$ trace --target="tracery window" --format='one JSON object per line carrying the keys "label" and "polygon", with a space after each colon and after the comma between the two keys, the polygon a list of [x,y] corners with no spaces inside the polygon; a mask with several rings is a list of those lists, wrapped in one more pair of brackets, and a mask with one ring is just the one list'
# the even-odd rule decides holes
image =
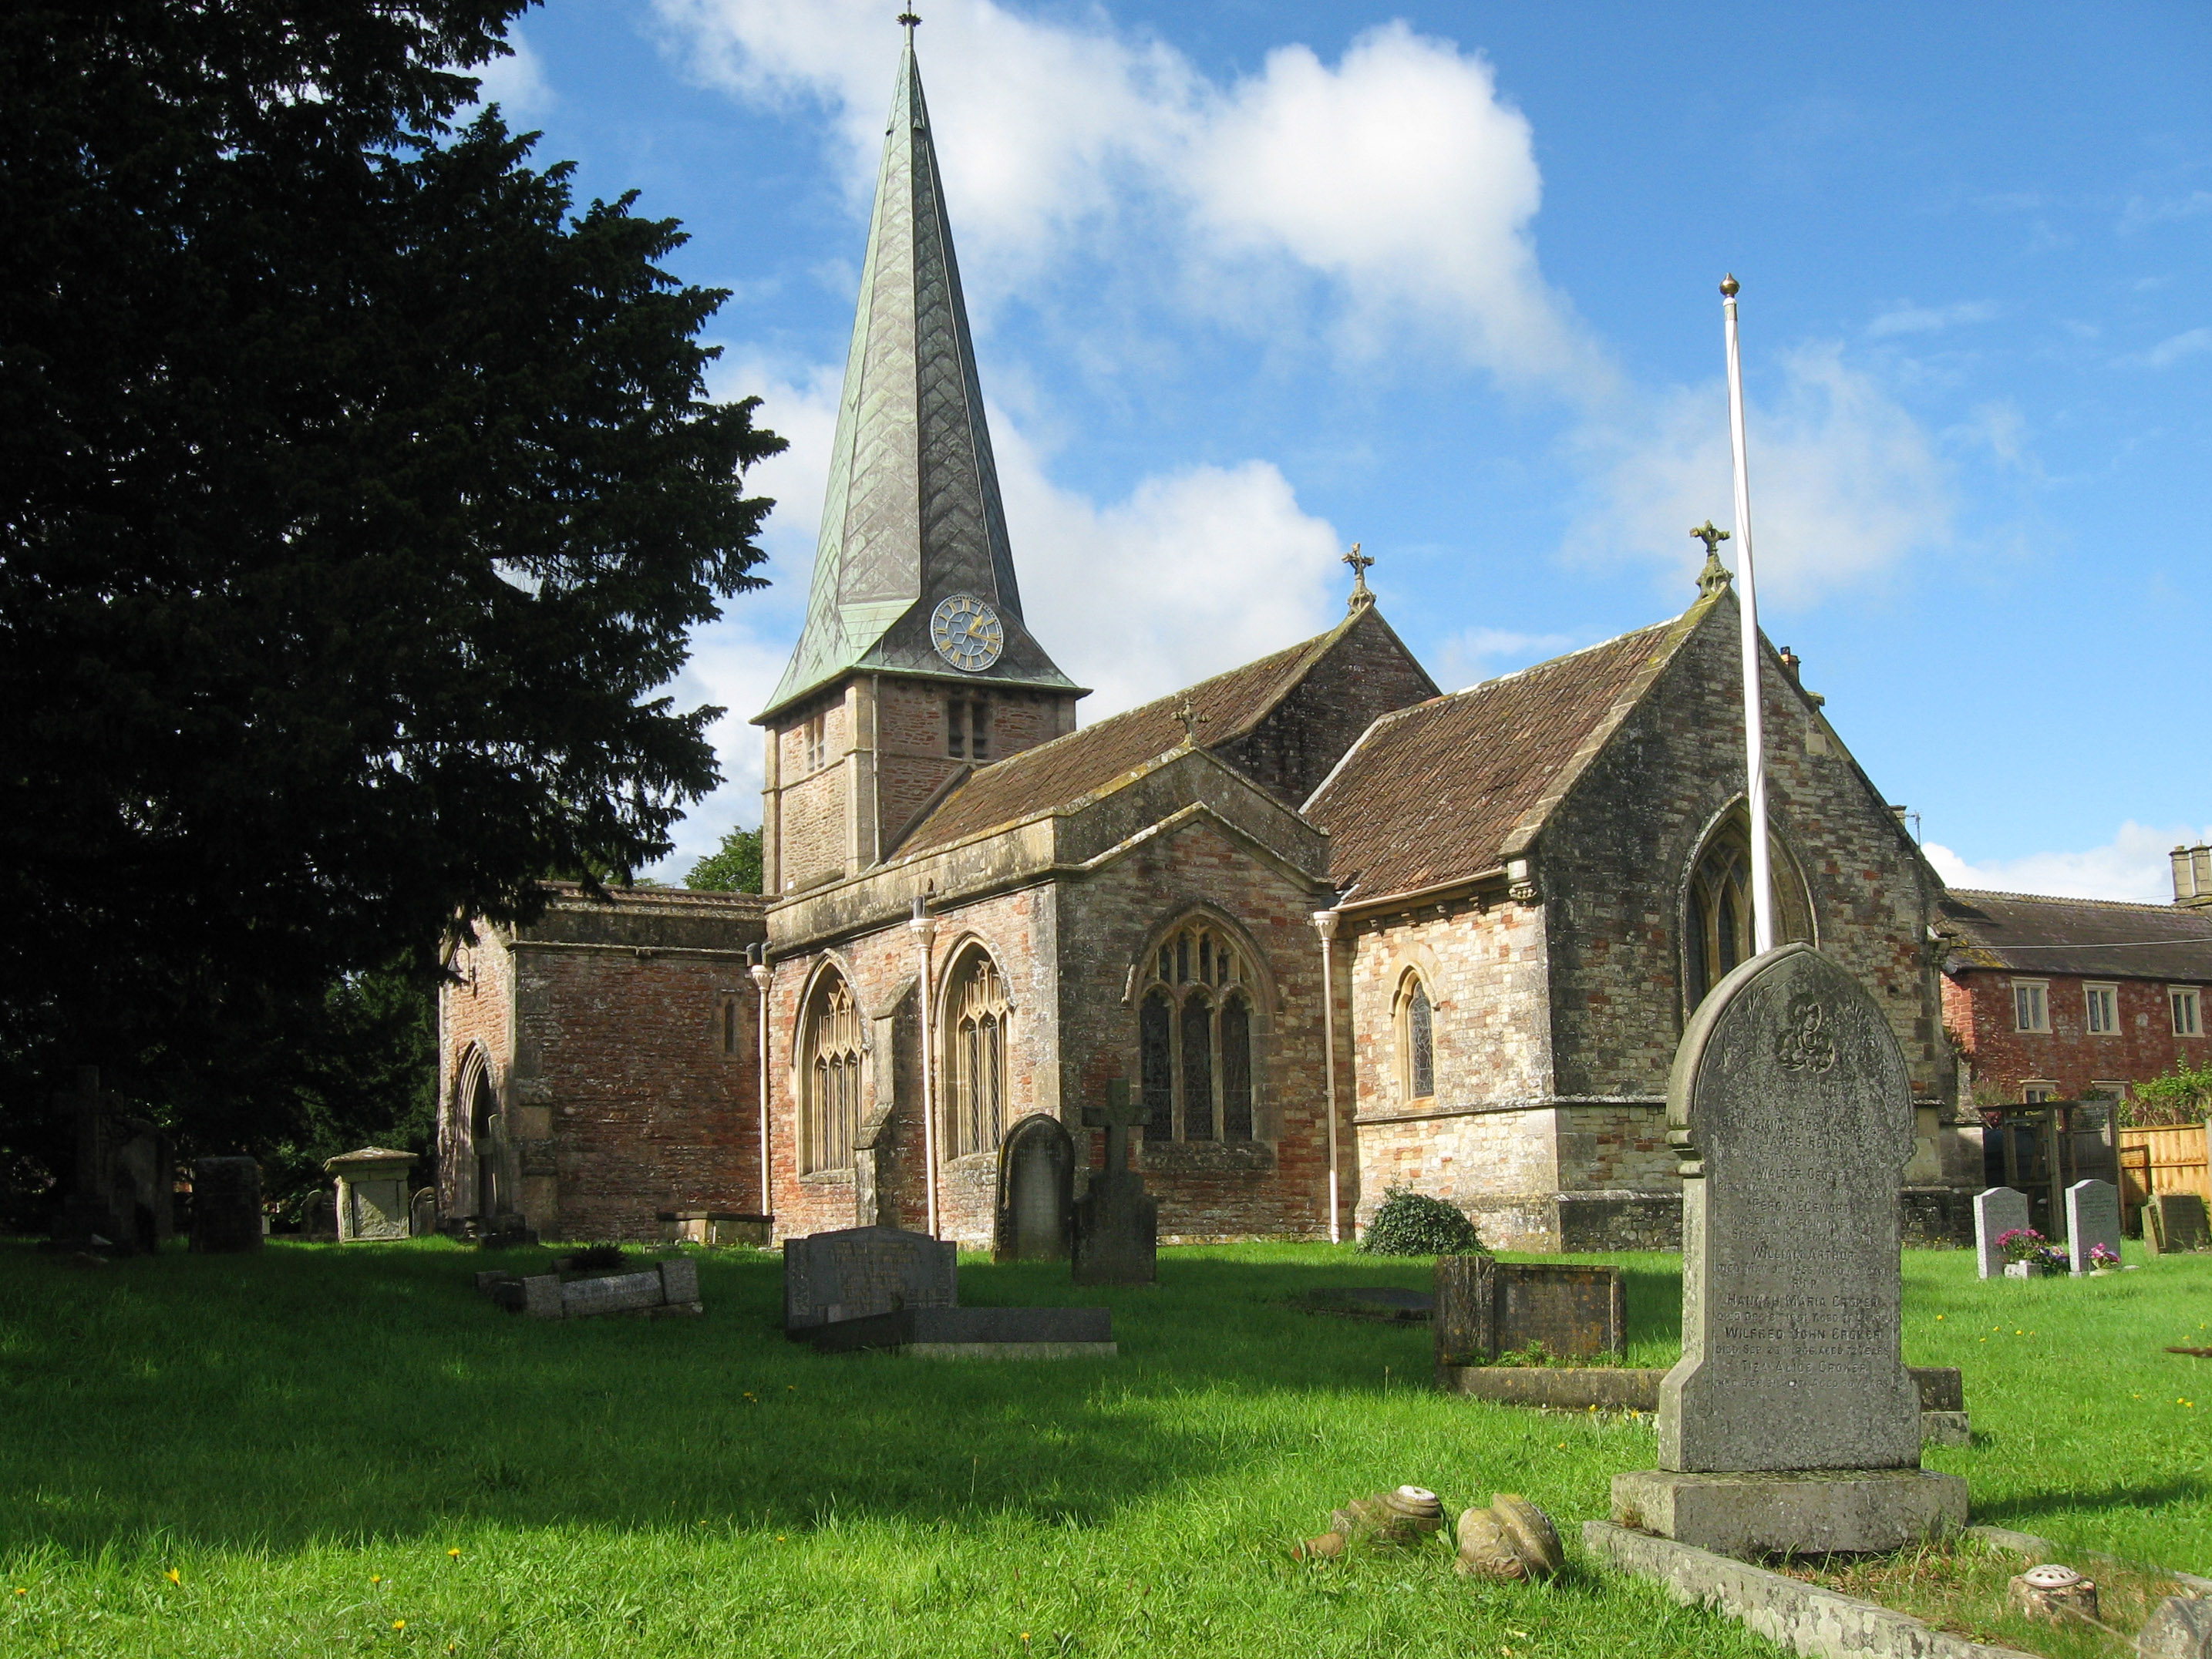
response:
{"label": "tracery window", "polygon": [[1254,988],[1249,965],[1240,948],[1219,929],[1196,922],[1179,928],[1158,945],[1150,963],[1149,982],[1138,1010],[1139,1077],[1148,1114],[1147,1140],[1248,1141],[1255,1135],[1255,1096],[1252,1037]]}
{"label": "tracery window", "polygon": [[850,988],[842,975],[833,970],[823,975],[810,1000],[802,1048],[805,1098],[803,1158],[807,1171],[837,1170],[852,1167],[860,1109],[860,1014]]}
{"label": "tracery window", "polygon": [[1418,974],[1408,971],[1401,983],[1396,1010],[1396,1027],[1402,1096],[1408,1103],[1430,1099],[1435,1093],[1433,1007],[1425,985]]}
{"label": "tracery window", "polygon": [[[1747,816],[1741,809],[1713,835],[1692,872],[1686,906],[1686,1006],[1693,1010],[1726,975],[1755,953],[1754,908],[1751,885],[1750,849]],[[1801,878],[1779,842],[1770,837],[1770,866],[1775,897],[1777,944],[1813,939],[1810,902]]]}
{"label": "tracery window", "polygon": [[945,1025],[950,1052],[945,1070],[950,1080],[951,1142],[955,1158],[996,1150],[1006,1122],[1006,1062],[1008,1031],[1012,1012],[998,966],[986,950],[974,945],[957,962],[951,978]]}

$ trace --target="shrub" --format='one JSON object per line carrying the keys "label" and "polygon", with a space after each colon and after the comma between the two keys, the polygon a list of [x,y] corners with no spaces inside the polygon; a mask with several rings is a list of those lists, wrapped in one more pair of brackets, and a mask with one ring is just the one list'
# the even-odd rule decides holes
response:
{"label": "shrub", "polygon": [[1389,1188],[1358,1247],[1363,1253],[1396,1255],[1428,1255],[1487,1253],[1474,1223],[1455,1206],[1405,1188]]}

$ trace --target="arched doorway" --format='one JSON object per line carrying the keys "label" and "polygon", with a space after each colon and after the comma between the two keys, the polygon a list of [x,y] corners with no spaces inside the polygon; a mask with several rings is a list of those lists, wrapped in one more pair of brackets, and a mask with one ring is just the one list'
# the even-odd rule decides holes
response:
{"label": "arched doorway", "polygon": [[476,1214],[488,1218],[505,1212],[506,1191],[501,1169],[497,1099],[489,1081],[489,1069],[477,1056],[466,1074],[467,1116],[476,1169]]}

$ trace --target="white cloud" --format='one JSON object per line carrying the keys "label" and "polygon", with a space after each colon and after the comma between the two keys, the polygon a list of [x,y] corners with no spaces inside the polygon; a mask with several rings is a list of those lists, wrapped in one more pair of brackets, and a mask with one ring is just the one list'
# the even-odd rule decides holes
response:
{"label": "white cloud", "polygon": [[2212,826],[2150,828],[2130,820],[2120,825],[2112,842],[2086,851],[2037,853],[2014,859],[1971,862],[1947,847],[1929,842],[1922,849],[1946,883],[1956,887],[2078,897],[2167,902],[2173,897],[2170,849],[2177,845],[2197,845],[2212,839]]}
{"label": "white cloud", "polygon": [[2201,326],[2177,334],[2127,361],[2154,369],[2164,369],[2176,362],[2212,349],[2212,327]]}
{"label": "white cloud", "polygon": [[2130,199],[2118,227],[2124,234],[2140,230],[2153,225],[2182,221],[2212,211],[2212,191],[2195,190],[2185,195],[2156,201],[2138,197]]}
{"label": "white cloud", "polygon": [[[1750,399],[1747,417],[1755,553],[1761,595],[1792,604],[1883,572],[1911,553],[1940,550],[1949,544],[1955,507],[1950,472],[1926,431],[1865,373],[1847,364],[1838,346],[1815,344],[1781,354],[1781,394],[1772,403]],[[1584,561],[1655,560],[1689,581],[1705,556],[1687,532],[1707,519],[1732,528],[1733,479],[1725,388],[1717,381],[1698,388],[1676,388],[1648,403],[1638,418],[1589,428],[1581,441],[1597,478],[1597,500],[1574,521],[1565,541],[1570,556]]]}
{"label": "white cloud", "polygon": [[548,110],[557,101],[541,59],[519,27],[510,26],[505,36],[512,54],[492,58],[474,70],[479,80],[478,102],[500,104],[510,123]]}
{"label": "white cloud", "polygon": [[1576,635],[1557,633],[1529,634],[1481,626],[1448,638],[1441,648],[1439,681],[1448,688],[1463,686],[1563,653],[1577,646]]}
{"label": "white cloud", "polygon": [[1939,307],[1924,307],[1908,301],[1875,318],[1868,326],[1867,334],[1876,338],[1907,333],[1939,331],[1960,324],[1989,321],[1996,315],[1996,307],[1986,301],[1961,302]]}
{"label": "white cloud", "polygon": [[[1338,344],[1366,352],[1407,327],[1449,338],[1470,362],[1510,375],[1554,377],[1577,390],[1607,376],[1601,357],[1540,272],[1529,230],[1541,196],[1528,122],[1501,99],[1487,62],[1394,22],[1359,36],[1334,68],[1302,46],[1276,50],[1256,76],[1216,84],[1164,42],[1115,30],[1094,15],[1064,23],[1021,16],[987,0],[945,0],[924,29],[927,75],[970,297],[982,306],[1060,260],[1109,258],[1125,280],[1152,271],[1164,295],[1251,325],[1255,305],[1293,303],[1303,284],[1329,295]],[[866,0],[656,0],[672,46],[696,75],[758,105],[811,100],[829,111],[854,210],[864,209],[875,179],[896,40]],[[1237,295],[1232,314],[1221,297],[1227,272]],[[1145,260],[1126,258],[1132,241],[1145,245]]]}

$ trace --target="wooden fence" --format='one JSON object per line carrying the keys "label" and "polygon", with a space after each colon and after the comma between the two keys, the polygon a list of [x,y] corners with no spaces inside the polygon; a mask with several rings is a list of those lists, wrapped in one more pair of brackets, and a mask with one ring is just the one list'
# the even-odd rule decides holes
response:
{"label": "wooden fence", "polygon": [[2212,1208],[2212,1158],[2208,1158],[2208,1124],[2189,1126],[2120,1128],[2117,1132],[2124,1206],[2140,1206],[2152,1193],[2192,1192],[2201,1195]]}

